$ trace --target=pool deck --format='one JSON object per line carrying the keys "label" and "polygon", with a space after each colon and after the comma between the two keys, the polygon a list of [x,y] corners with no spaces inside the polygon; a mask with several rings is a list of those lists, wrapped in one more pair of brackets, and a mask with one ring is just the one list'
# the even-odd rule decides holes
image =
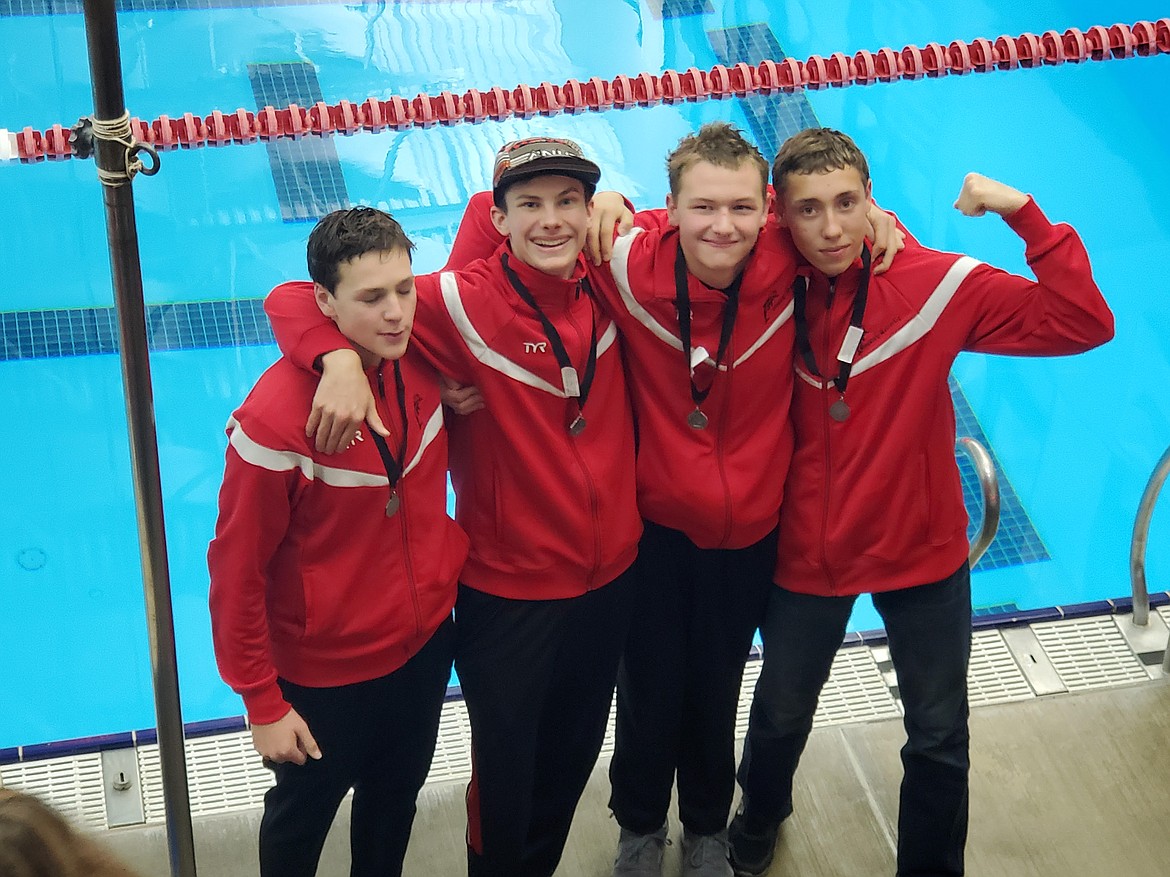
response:
{"label": "pool deck", "polygon": [[[1163,877],[1170,863],[1170,678],[1116,687],[978,707],[972,710],[972,784],[968,874],[1013,877],[1099,877],[1104,874]],[[797,780],[795,813],[784,829],[771,875],[840,876],[893,874],[901,720],[884,720],[818,727],[812,734]],[[409,875],[457,875],[463,872],[463,783],[450,780],[424,788],[405,873]],[[579,810],[558,877],[607,877],[618,830],[607,809],[608,786],[604,760],[596,769]],[[260,810],[196,819],[199,874],[232,877],[257,874],[254,839]],[[108,832],[109,843],[147,875],[166,874],[165,843],[161,826]],[[348,874],[347,821],[344,807],[321,862],[320,877]],[[675,845],[667,849],[666,875],[678,874],[677,819],[671,815]]]}

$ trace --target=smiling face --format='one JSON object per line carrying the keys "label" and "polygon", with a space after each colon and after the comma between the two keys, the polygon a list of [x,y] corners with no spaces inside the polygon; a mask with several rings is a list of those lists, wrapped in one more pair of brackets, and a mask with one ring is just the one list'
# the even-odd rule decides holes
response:
{"label": "smiling face", "polygon": [[318,282],[314,284],[316,299],[322,312],[337,323],[338,328],[351,342],[360,355],[365,368],[373,367],[381,359],[396,360],[406,352],[416,308],[416,295],[409,253],[401,248],[388,251],[370,251],[338,264],[338,281],[332,294]]}
{"label": "smiling face", "polygon": [[584,184],[576,178],[557,174],[543,174],[512,184],[503,196],[505,209],[493,206],[491,213],[493,224],[500,233],[508,236],[513,253],[525,263],[544,273],[564,279],[571,278],[584,243],[591,211],[591,201],[586,195]]}
{"label": "smiling face", "polygon": [[767,219],[768,203],[759,168],[745,160],[733,169],[704,161],[696,161],[681,173],[677,195],[667,195],[667,213],[670,223],[679,228],[679,240],[689,271],[710,287],[723,289],[730,285],[742,270]]}
{"label": "smiling face", "polygon": [[860,172],[854,166],[807,173],[789,173],[784,176],[780,187],[778,219],[790,230],[795,246],[813,266],[829,277],[836,277],[844,271],[860,256],[868,229],[867,212],[871,186],[869,181],[863,182]]}

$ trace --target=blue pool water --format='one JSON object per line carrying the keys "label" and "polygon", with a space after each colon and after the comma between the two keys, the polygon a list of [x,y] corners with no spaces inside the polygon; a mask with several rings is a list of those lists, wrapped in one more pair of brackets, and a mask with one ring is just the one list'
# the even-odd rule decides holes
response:
{"label": "blue pool water", "polygon": [[[338,201],[391,208],[418,243],[417,270],[440,267],[468,194],[487,187],[491,155],[502,141],[537,131],[579,139],[606,169],[601,185],[626,191],[639,206],[659,206],[667,189],[662,159],[678,138],[709,119],[728,119],[748,130],[767,154],[796,126],[817,122],[851,132],[872,160],[876,197],[925,242],[1025,272],[1020,242],[999,221],[963,219],[950,207],[965,171],[977,170],[1031,191],[1052,218],[1073,221],[1088,245],[1098,279],[1117,316],[1117,341],[1085,356],[1052,361],[964,355],[954,368],[964,432],[979,432],[993,449],[1013,498],[1001,537],[973,581],[976,607],[1047,607],[1125,595],[1133,514],[1147,477],[1170,438],[1168,287],[1161,264],[1170,244],[1169,120],[1159,105],[1170,90],[1170,57],[1155,57],[811,92],[800,98],[761,98],[348,137],[267,148],[264,144],[164,153],[162,174],[135,182],[145,290],[155,339],[152,366],[184,713],[187,722],[240,714],[240,702],[218,679],[210,649],[205,551],[212,531],[228,414],[277,352],[269,343],[222,346],[233,337],[263,338],[263,326],[235,326],[273,284],[304,274],[304,246],[314,209]],[[119,362],[109,351],[111,293],[101,197],[91,162],[0,164],[5,219],[0,235],[0,405],[6,413],[7,504],[0,536],[0,747],[154,726],[150,674]],[[665,2],[658,17],[633,0],[272,4],[130,0],[119,17],[127,104],[141,118],[247,108],[315,93],[327,102],[550,82],[758,59],[777,50],[796,57],[1134,21],[1166,14],[1154,2],[1038,2],[1018,4],[911,2],[889,8],[845,2]],[[0,0],[0,39],[7,63],[0,75],[0,128],[70,124],[92,109],[82,16],[44,13],[45,2]],[[1170,581],[1165,515],[1158,515],[1150,540],[1149,581],[1156,591]],[[871,607],[859,608],[855,628],[877,627]]]}

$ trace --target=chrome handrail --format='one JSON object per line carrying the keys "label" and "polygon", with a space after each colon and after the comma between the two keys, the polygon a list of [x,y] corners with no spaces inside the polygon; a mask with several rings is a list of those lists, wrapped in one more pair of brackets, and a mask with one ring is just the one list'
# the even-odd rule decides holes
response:
{"label": "chrome handrail", "polygon": [[982,444],[970,437],[961,437],[956,444],[956,449],[965,452],[972,462],[980,482],[983,498],[983,517],[980,529],[970,546],[969,555],[969,566],[973,568],[991,545],[997,532],[1000,515],[1000,499],[998,479],[990,454]]}
{"label": "chrome handrail", "polygon": [[[1149,618],[1149,601],[1145,571],[1145,557],[1149,531],[1155,505],[1163,485],[1170,473],[1170,447],[1163,454],[1152,474],[1141,499],[1135,519],[1130,556],[1131,587],[1133,600],[1133,613],[1132,620],[1135,625],[1147,626]],[[1170,644],[1168,644],[1163,668],[1170,674]]]}

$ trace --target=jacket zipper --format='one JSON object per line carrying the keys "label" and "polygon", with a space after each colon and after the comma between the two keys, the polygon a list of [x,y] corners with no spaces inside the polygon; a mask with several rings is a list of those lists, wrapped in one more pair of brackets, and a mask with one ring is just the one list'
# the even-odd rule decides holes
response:
{"label": "jacket zipper", "polygon": [[[821,532],[819,541],[821,561],[830,594],[836,594],[837,587],[826,549],[829,515],[832,491],[831,448],[831,426],[824,394],[833,385],[828,375],[829,365],[823,371],[822,381],[827,384],[820,399],[820,413],[824,443],[824,490],[822,508]],[[829,363],[830,336],[835,298],[837,278],[830,278],[823,323],[822,344],[818,362]]]}
{"label": "jacket zipper", "polygon": [[[735,358],[734,333],[729,341],[727,355],[726,388],[722,407],[719,418],[719,427],[715,438],[717,463],[723,489],[725,502],[725,528],[721,545],[726,546],[731,536],[733,521],[732,497],[725,469],[724,438],[726,434],[728,413],[731,407],[733,364]],[[713,381],[719,377],[717,369]]]}
{"label": "jacket zipper", "polygon": [[[596,577],[602,563],[602,544],[597,492],[588,469],[574,439],[570,436],[570,443],[589,495],[594,544],[594,559],[592,568],[589,572],[586,581],[586,590],[594,590]],[[567,315],[581,343],[586,344],[583,332],[570,308]],[[574,300],[580,300],[580,283],[578,283]],[[591,300],[589,304],[591,308],[596,307]],[[596,382],[596,370],[593,381]]]}
{"label": "jacket zipper", "polygon": [[[400,507],[398,514],[402,538],[403,555],[407,576],[407,583],[413,607],[415,622],[415,637],[421,636],[422,630],[422,619],[416,581],[410,548],[406,507]],[[377,372],[377,388],[380,401],[379,408],[384,423],[391,433],[390,439],[394,439],[392,422],[385,392],[383,373],[386,361],[382,361]],[[400,474],[399,485],[401,485],[403,476]],[[405,459],[401,464],[405,466]]]}

